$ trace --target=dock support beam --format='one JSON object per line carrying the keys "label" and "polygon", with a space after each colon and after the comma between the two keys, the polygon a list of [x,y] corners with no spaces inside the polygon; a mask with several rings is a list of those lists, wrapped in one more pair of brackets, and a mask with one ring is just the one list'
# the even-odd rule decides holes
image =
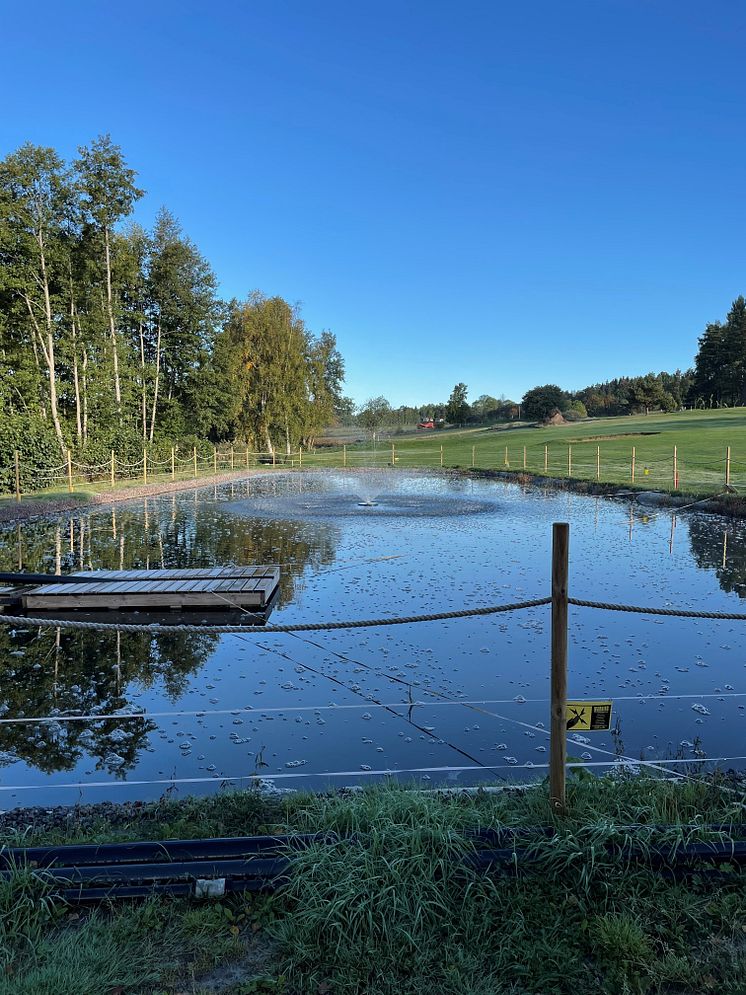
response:
{"label": "dock support beam", "polygon": [[565,775],[566,767],[566,711],[568,656],[568,573],[569,551],[569,523],[553,523],[551,595],[552,601],[551,646],[551,713],[550,736],[550,805],[555,814],[564,814],[566,805]]}

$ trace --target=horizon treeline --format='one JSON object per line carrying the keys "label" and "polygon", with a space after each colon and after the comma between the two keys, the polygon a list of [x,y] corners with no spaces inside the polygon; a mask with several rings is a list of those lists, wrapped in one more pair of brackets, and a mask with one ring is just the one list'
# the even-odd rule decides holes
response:
{"label": "horizon treeline", "polygon": [[420,405],[402,405],[393,409],[384,397],[371,398],[356,410],[350,406],[342,411],[342,419],[349,424],[356,423],[365,428],[373,418],[380,426],[405,427],[424,419],[433,419],[436,423],[471,424],[519,419],[539,420],[557,410],[570,418],[616,416],[657,410],[671,412],[685,407],[704,408],[746,406],[746,298],[739,296],[734,301],[724,321],[709,323],[701,337],[693,368],[688,369],[613,378],[573,391],[565,390],[553,383],[537,386],[526,392],[519,401],[483,393],[469,405],[466,400],[466,384],[458,383],[448,400]]}
{"label": "horizon treeline", "polygon": [[305,325],[297,308],[280,298],[251,293],[244,301],[221,301],[211,266],[167,207],[160,210],[150,232],[130,219],[135,205],[145,195],[119,147],[105,134],[81,149],[74,160],[66,164],[54,149],[26,144],[0,161],[0,463],[17,449],[40,466],[56,463],[69,447],[93,463],[113,450],[123,454],[141,452],[143,447],[240,441],[265,452],[311,444],[318,430],[332,419],[344,377],[344,364],[331,332],[314,335]]}

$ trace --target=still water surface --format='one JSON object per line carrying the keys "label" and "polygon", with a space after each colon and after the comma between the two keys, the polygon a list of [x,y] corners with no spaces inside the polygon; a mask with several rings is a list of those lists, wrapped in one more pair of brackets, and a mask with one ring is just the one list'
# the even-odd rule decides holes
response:
{"label": "still water surface", "polygon": [[[0,719],[53,717],[56,721],[0,725],[0,806],[157,797],[164,792],[200,793],[259,774],[287,788],[360,783],[374,771],[428,769],[403,776],[427,783],[464,784],[542,776],[547,758],[549,608],[506,615],[395,627],[292,635],[120,634],[0,628]],[[571,593],[580,598],[713,610],[742,610],[746,587],[746,524],[704,515],[630,506],[624,502],[448,476],[365,471],[357,473],[314,472],[265,477],[4,528],[0,535],[0,569],[42,570],[201,566],[256,563],[282,563],[281,593],[273,623],[435,612],[546,596],[553,520],[571,523]],[[570,753],[589,762],[613,762],[616,756],[651,759],[746,756],[746,661],[742,623],[675,619],[571,609],[570,697],[614,698],[614,730],[571,742]],[[64,722],[62,716],[119,713],[147,711],[148,719]],[[745,767],[746,759],[735,759],[722,766]],[[99,787],[63,787],[93,782]]]}

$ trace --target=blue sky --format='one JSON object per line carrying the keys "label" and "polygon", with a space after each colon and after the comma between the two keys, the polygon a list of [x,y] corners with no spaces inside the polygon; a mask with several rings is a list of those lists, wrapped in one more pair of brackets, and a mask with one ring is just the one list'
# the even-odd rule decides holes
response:
{"label": "blue sky", "polygon": [[470,399],[484,393],[517,397],[537,383],[554,382],[571,389],[616,375],[689,366],[705,322],[721,317],[746,285],[746,75],[743,71],[746,6],[735,0],[533,0],[416,0],[279,0],[199,3],[188,0],[36,2],[31,9],[0,0],[1,156],[28,140],[73,156],[77,147],[106,130],[123,148],[147,193],[136,218],[148,225],[162,203],[170,208],[212,263],[225,296],[245,296],[254,288],[299,302],[311,328],[334,330],[348,366],[347,391],[359,401],[382,392],[395,404],[442,399],[458,380],[468,383]]}

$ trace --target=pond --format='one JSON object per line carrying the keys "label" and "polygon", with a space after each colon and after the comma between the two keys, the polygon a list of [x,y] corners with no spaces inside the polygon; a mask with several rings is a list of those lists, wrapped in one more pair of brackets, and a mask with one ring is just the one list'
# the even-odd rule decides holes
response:
{"label": "pond", "polygon": [[[548,757],[549,608],[539,607],[518,613],[379,628],[293,634],[142,634],[0,627],[0,808],[207,792],[260,775],[283,787],[309,788],[367,782],[390,770],[418,783],[458,785],[543,778]],[[746,594],[746,523],[708,516],[469,477],[393,470],[277,474],[6,527],[0,534],[0,569],[58,570],[280,563],[281,590],[273,624],[429,613],[544,597],[548,593],[552,521],[569,521],[571,528],[570,589],[580,599],[739,612]],[[740,622],[664,618],[572,608],[570,624],[570,698],[614,698],[612,731],[571,736],[569,754],[592,765],[612,765],[621,757],[667,762],[680,773],[707,758],[726,758],[722,767],[746,766],[746,666]],[[146,711],[147,718],[64,721],[66,716],[111,715]]]}

